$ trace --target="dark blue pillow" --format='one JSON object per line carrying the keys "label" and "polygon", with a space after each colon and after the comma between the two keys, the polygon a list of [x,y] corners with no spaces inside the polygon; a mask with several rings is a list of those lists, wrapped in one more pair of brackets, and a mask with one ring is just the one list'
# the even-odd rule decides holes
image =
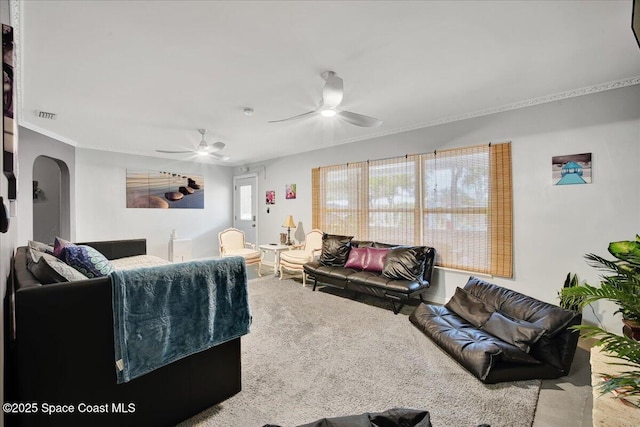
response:
{"label": "dark blue pillow", "polygon": [[102,277],[107,275],[114,270],[113,266],[105,256],[95,249],[89,246],[83,245],[70,245],[64,247],[61,258],[68,264],[89,278]]}

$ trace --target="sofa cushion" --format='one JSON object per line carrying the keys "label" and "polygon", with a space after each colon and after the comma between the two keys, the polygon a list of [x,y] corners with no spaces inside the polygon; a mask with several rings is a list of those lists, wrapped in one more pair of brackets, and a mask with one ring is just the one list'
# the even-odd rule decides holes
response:
{"label": "sofa cushion", "polygon": [[47,253],[53,255],[54,248],[51,245],[36,241],[29,240],[28,243],[28,248]]}
{"label": "sofa cushion", "polygon": [[383,271],[385,259],[389,249],[366,246],[363,247],[359,246],[357,247],[351,247],[348,258],[345,264],[345,268],[351,268],[361,270],[379,272]]}
{"label": "sofa cushion", "polygon": [[323,241],[322,252],[320,258],[320,263],[327,266],[344,266],[348,258],[351,247],[350,243],[354,236],[329,235],[325,233],[323,236]]}
{"label": "sofa cushion", "polygon": [[493,367],[501,362],[516,363],[520,365],[541,365],[539,361],[510,344],[504,342],[484,331],[475,327],[455,313],[446,307],[427,304],[420,304],[408,319],[418,328],[480,380],[485,381]]}
{"label": "sofa cushion", "polygon": [[313,256],[308,253],[307,251],[299,249],[293,249],[295,250],[284,251],[280,253],[280,262],[286,264],[293,264],[301,266],[313,259]]}
{"label": "sofa cushion", "polygon": [[480,327],[487,322],[495,310],[496,309],[486,304],[481,300],[463,289],[458,287],[455,292],[454,296],[445,304],[445,307],[452,311],[476,327]]}
{"label": "sofa cushion", "polygon": [[368,255],[368,247],[352,247],[349,252],[348,258],[345,264],[345,268],[351,268],[360,270],[364,270]]}
{"label": "sofa cushion", "polygon": [[393,279],[406,280],[417,280],[423,276],[425,266],[426,252],[427,248],[423,246],[417,246],[413,247],[400,247],[389,249],[385,259],[382,274],[386,277]]}
{"label": "sofa cushion", "polygon": [[61,256],[66,263],[82,273],[89,278],[102,277],[107,275],[113,271],[113,267],[107,258],[98,251],[90,246],[69,244],[63,248]]}
{"label": "sofa cushion", "polygon": [[54,241],[53,254],[55,256],[61,259],[62,259],[62,253],[64,248],[69,245],[73,245],[74,244],[70,242],[59,237],[55,237]]}
{"label": "sofa cushion", "polygon": [[[400,408],[395,408],[379,413],[366,413],[359,415],[354,415],[342,416],[334,418],[326,418],[320,419],[314,422],[298,426],[299,427],[371,427],[375,426],[396,427],[432,427],[430,420],[430,415],[428,411]],[[264,427],[281,427],[274,425],[268,424]]]}
{"label": "sofa cushion", "polygon": [[546,330],[533,324],[523,320],[515,319],[506,316],[497,311],[492,313],[487,321],[482,325],[482,329],[506,342],[514,345],[524,352],[528,353],[532,344],[538,341],[546,331]]}
{"label": "sofa cushion", "polygon": [[352,240],[351,244],[353,249],[353,247],[356,247],[362,248],[369,247],[373,247],[375,243],[376,242],[370,241],[360,241]]}
{"label": "sofa cushion", "polygon": [[366,257],[365,264],[363,269],[369,271],[382,272],[384,268],[384,263],[387,255],[390,250],[386,248],[382,248],[368,247],[364,249],[366,250]]}
{"label": "sofa cushion", "polygon": [[489,283],[471,276],[464,289],[511,318],[523,320],[534,324],[539,327],[544,328],[549,336],[555,336],[555,334],[565,330],[567,326],[574,322],[579,313],[569,310],[541,301],[518,292]]}
{"label": "sofa cushion", "polygon": [[304,267],[305,272],[313,276],[322,276],[329,277],[333,279],[343,280],[346,283],[347,278],[351,275],[356,273],[356,270],[342,267],[326,266],[319,263],[319,261],[312,261],[304,264],[303,269]]}
{"label": "sofa cushion", "polygon": [[363,271],[355,272],[348,276],[348,288],[353,288],[352,284],[365,285],[371,287],[382,288],[389,291],[406,295],[417,291],[426,286],[423,282],[419,281],[400,280],[396,279],[390,279],[376,272],[368,271]]}
{"label": "sofa cushion", "polygon": [[536,343],[531,346],[530,354],[537,359],[558,369],[562,374],[566,374],[569,370],[574,356],[579,332],[566,330],[568,326],[580,324],[582,314],[569,310],[565,310],[560,307],[543,302],[512,290],[489,283],[472,276],[464,288],[470,293],[493,305],[502,313],[512,318],[524,320],[546,330],[546,332]]}
{"label": "sofa cushion", "polygon": [[235,249],[225,249],[224,256],[239,256],[245,258],[246,261],[255,261],[261,258],[262,256],[261,252],[257,250],[249,248],[239,248]]}
{"label": "sofa cushion", "polygon": [[38,280],[42,284],[47,284],[71,281],[86,280],[87,277],[74,268],[66,264],[61,260],[50,254],[32,249],[27,249],[27,268]]}

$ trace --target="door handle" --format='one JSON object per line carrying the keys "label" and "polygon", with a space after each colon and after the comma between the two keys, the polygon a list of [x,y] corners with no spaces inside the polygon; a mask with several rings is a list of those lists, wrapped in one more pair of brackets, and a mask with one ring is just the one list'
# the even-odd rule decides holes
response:
{"label": "door handle", "polygon": [[251,226],[255,228],[257,226],[255,224],[251,224],[253,225]]}

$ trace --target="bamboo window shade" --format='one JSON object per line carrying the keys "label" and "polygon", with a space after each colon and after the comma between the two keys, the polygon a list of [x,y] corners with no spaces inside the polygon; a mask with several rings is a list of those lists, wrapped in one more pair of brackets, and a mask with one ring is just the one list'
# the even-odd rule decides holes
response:
{"label": "bamboo window shade", "polygon": [[332,234],[348,235],[360,240],[369,240],[402,245],[424,245],[436,248],[438,266],[508,277],[512,277],[512,196],[510,143],[503,143],[439,151],[432,153],[318,168],[312,171],[313,200],[313,227]]}

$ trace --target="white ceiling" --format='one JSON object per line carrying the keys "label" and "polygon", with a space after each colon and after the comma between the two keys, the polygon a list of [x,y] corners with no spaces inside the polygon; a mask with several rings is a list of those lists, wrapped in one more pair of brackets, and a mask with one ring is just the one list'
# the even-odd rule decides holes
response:
{"label": "white ceiling", "polygon": [[[196,128],[209,128],[208,142],[223,141],[232,166],[335,145],[548,100],[580,88],[605,87],[640,83],[640,51],[631,30],[632,1],[409,1],[275,1],[99,1],[19,1],[17,31],[20,74],[19,124],[81,147],[177,159],[194,157],[156,153],[154,149],[175,150],[195,148],[200,138]],[[345,93],[342,108],[384,120],[379,128],[362,128],[318,116],[302,120],[272,124],[266,122],[313,110],[319,101],[324,83],[319,73],[331,69],[344,79]],[[59,114],[56,121],[48,121],[34,116],[37,109]],[[252,116],[242,114],[246,106],[256,110]]]}

